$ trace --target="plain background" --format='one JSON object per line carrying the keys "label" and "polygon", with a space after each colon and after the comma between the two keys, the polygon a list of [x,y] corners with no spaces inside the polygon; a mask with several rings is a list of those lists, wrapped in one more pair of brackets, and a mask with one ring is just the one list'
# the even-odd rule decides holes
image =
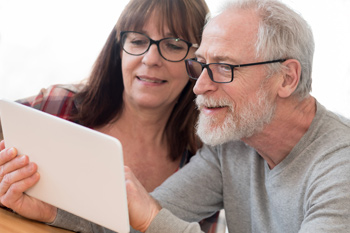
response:
{"label": "plain background", "polygon": [[[66,0],[55,1],[43,0],[0,0],[0,98],[13,100],[37,94],[42,87],[46,87],[52,84],[77,82],[87,77],[95,60],[117,19],[127,0],[102,0],[98,1]],[[346,116],[350,117],[350,17],[350,0],[320,0],[316,1],[294,0],[283,0],[302,15],[309,23],[313,29],[316,46],[313,73],[313,89],[312,94],[324,105],[329,109]],[[210,8],[214,13],[223,0],[207,0]]]}

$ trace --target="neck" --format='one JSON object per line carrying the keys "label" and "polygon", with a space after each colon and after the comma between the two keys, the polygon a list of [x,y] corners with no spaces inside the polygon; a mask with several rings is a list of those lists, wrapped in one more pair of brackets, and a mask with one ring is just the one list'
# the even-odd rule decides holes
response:
{"label": "neck", "polygon": [[97,130],[101,131],[107,134],[126,140],[131,140],[135,142],[146,143],[151,143],[148,145],[166,145],[164,131],[172,110],[172,108],[160,109],[142,109],[131,106],[124,102],[124,106],[121,114],[117,120],[110,123]]}
{"label": "neck", "polygon": [[276,111],[272,122],[265,126],[262,132],[256,134],[248,138],[241,139],[246,143],[255,149],[266,161],[271,169],[281,162],[291,151],[307,131],[311,124],[316,112],[316,103],[313,97],[310,96],[301,101],[294,99],[296,98],[281,99],[277,100]]}
{"label": "neck", "polygon": [[133,172],[137,178],[149,193],[152,191],[158,186],[178,169],[181,157],[174,161],[169,158],[169,149],[165,133],[165,128],[173,107],[169,105],[166,109],[163,107],[163,111],[155,109],[134,108],[125,102],[120,117],[106,125],[96,130],[114,137],[118,138],[123,146],[124,164],[132,169]]}

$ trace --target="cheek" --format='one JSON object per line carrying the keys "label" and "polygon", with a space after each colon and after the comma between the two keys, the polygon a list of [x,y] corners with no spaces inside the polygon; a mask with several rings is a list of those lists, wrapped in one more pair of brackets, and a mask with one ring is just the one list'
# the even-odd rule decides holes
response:
{"label": "cheek", "polygon": [[133,56],[128,56],[124,54],[123,58],[121,61],[122,74],[123,76],[124,82],[132,77],[134,71],[136,70],[137,66],[139,66],[140,62],[139,57]]}
{"label": "cheek", "polygon": [[222,87],[222,93],[224,93],[224,95],[220,97],[225,98],[231,103],[231,106],[233,110],[233,116],[234,118],[238,118],[243,109],[247,106],[249,102],[254,101],[253,99],[255,98],[255,93],[245,89],[241,86],[227,85]]}
{"label": "cheek", "polygon": [[[185,67],[178,66],[174,66],[171,73],[172,79],[172,83],[171,87],[173,95],[179,96],[189,81],[189,79],[187,73],[184,68]],[[193,91],[192,88],[191,91]],[[185,66],[184,63],[183,65]]]}
{"label": "cheek", "polygon": [[127,67],[128,62],[127,62],[123,59],[121,62],[122,75],[124,84],[124,86],[128,84],[127,83],[126,81],[128,76],[129,71],[128,73],[128,65]]}
{"label": "cheek", "polygon": [[182,83],[184,86],[189,80],[189,78],[186,71],[185,65],[186,64],[182,61],[177,64],[174,65],[174,63],[172,64],[171,65],[168,70],[169,70],[170,73],[175,82],[180,83]]}
{"label": "cheek", "polygon": [[134,63],[136,63],[133,61],[137,59],[132,59],[130,56],[126,55],[125,56],[123,52],[121,57],[122,57],[121,61],[122,67],[122,71],[123,75],[124,75],[126,71],[130,70]]}

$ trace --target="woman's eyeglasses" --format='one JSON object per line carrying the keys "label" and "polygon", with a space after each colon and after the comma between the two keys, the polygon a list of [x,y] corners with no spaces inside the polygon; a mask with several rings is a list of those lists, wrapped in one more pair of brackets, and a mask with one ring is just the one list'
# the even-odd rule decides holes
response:
{"label": "woman's eyeglasses", "polygon": [[189,42],[179,38],[164,38],[160,40],[154,40],[142,33],[133,31],[121,31],[120,36],[121,46],[125,52],[132,55],[139,56],[145,54],[149,49],[152,44],[156,44],[160,55],[167,61],[176,62],[183,61],[181,60],[185,59],[191,47],[198,48],[198,44],[193,44]]}

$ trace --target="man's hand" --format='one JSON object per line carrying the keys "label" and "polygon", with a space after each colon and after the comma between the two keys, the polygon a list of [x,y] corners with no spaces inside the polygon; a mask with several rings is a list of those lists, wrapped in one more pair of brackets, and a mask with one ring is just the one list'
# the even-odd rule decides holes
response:
{"label": "man's hand", "polygon": [[53,222],[56,216],[57,211],[56,207],[50,205],[27,195],[24,192],[34,185],[39,181],[40,177],[37,171],[37,164],[30,162],[28,156],[21,156],[17,155],[17,150],[14,148],[5,148],[5,144],[2,140],[0,143],[0,203],[5,206],[13,210],[24,217],[43,222]]}
{"label": "man's hand", "polygon": [[151,197],[146,190],[134,175],[129,167],[125,166],[125,174],[127,194],[129,214],[130,225],[136,230],[143,232],[145,232],[155,217],[161,209],[161,207],[156,200]]}

